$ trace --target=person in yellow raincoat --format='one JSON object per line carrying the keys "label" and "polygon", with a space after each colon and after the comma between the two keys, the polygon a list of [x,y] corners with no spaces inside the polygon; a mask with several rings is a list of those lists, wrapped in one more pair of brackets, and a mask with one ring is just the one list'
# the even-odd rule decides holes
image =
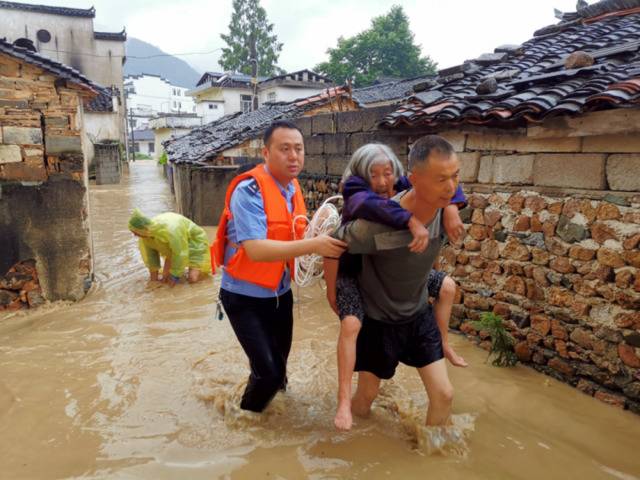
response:
{"label": "person in yellow raincoat", "polygon": [[188,267],[188,279],[190,283],[196,282],[202,275],[211,274],[211,264],[208,238],[204,229],[185,217],[176,213],[168,212],[160,214],[150,219],[136,208],[129,219],[128,226],[131,232],[139,238],[139,248],[144,262],[149,270],[151,281],[159,281],[160,257],[164,258],[162,280],[173,286],[178,282],[184,271]]}

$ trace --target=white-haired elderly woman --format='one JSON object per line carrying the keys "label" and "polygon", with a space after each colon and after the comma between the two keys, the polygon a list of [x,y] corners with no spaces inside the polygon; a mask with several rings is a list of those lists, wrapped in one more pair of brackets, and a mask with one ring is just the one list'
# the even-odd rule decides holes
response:
{"label": "white-haired elderly woman", "polygon": [[[343,223],[359,218],[391,226],[398,229],[409,229],[414,237],[408,248],[414,252],[423,252],[428,244],[429,236],[427,228],[411,214],[391,199],[397,192],[411,188],[410,182],[404,174],[404,168],[392,150],[385,144],[371,143],[361,147],[353,154],[342,178],[344,203],[342,218]],[[352,427],[351,397],[351,382],[356,360],[356,341],[365,315],[357,282],[357,276],[361,268],[359,255],[344,253],[339,260],[325,259],[325,278],[327,285],[327,298],[332,308],[341,320],[338,348],[338,404],[334,423],[339,430],[348,430]],[[455,281],[442,272],[433,270],[430,275],[428,288],[430,295],[436,299],[435,315],[442,336],[445,355],[454,366],[466,366],[464,359],[455,353],[448,342],[448,325],[456,289]],[[452,240],[457,241],[464,231],[458,211],[460,206],[467,203],[460,186],[451,205],[445,209],[444,219],[445,229]]]}

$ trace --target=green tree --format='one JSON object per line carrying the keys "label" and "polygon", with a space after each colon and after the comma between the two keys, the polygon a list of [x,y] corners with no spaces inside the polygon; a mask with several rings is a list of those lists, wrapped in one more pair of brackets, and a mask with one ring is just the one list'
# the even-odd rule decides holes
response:
{"label": "green tree", "polygon": [[281,73],[282,69],[277,66],[278,57],[283,45],[277,41],[277,36],[273,33],[274,25],[268,22],[265,9],[260,6],[259,0],[233,0],[233,11],[228,34],[220,34],[221,38],[226,42],[227,47],[223,48],[219,63],[224,70],[234,70],[250,75],[256,73],[253,69],[256,65],[251,61],[252,57],[257,59],[257,72],[259,76],[267,76]]}
{"label": "green tree", "polygon": [[342,83],[351,78],[358,87],[370,85],[381,76],[407,78],[436,73],[436,63],[428,56],[422,58],[420,45],[414,45],[414,36],[409,27],[408,17],[401,6],[393,6],[389,12],[372,20],[371,27],[350,38],[339,37],[337,48],[330,48],[327,52],[330,60],[314,67],[317,72],[330,77],[337,83]]}

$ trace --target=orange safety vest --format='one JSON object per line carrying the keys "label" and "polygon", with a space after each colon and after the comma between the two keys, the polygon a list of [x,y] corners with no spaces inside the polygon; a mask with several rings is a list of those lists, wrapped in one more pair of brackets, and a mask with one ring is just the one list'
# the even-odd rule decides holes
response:
{"label": "orange safety vest", "polygon": [[[257,262],[251,260],[242,245],[238,246],[237,250],[225,266],[224,259],[226,246],[228,241],[227,232],[227,226],[232,217],[230,206],[231,196],[238,183],[248,178],[254,178],[258,184],[263,200],[267,222],[267,239],[286,241],[303,238],[305,229],[307,224],[306,217],[307,212],[298,181],[294,179],[295,194],[292,200],[293,213],[289,212],[286,201],[274,178],[267,171],[264,164],[260,164],[253,169],[235,177],[228,186],[226,193],[224,210],[221,215],[215,240],[211,248],[211,259],[213,272],[217,266],[222,266],[229,275],[236,279],[249,282],[268,289],[276,290],[281,280],[286,264],[293,279],[294,273],[294,263],[293,258],[287,261]],[[294,226],[294,218],[304,215],[305,219],[297,219]]]}

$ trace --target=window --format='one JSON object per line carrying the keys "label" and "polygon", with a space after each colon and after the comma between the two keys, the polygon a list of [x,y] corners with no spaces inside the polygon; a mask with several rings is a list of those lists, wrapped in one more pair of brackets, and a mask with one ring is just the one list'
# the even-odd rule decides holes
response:
{"label": "window", "polygon": [[148,148],[149,153],[155,153],[155,144],[152,142],[150,142]]}
{"label": "window", "polygon": [[275,102],[276,100],[276,92],[271,92],[268,94],[267,101],[270,102]]}
{"label": "window", "polygon": [[47,43],[51,40],[51,36],[50,32],[44,29],[39,29],[41,30],[38,30],[36,35],[39,42],[43,43]]}
{"label": "window", "polygon": [[209,109],[218,109],[218,105],[216,104],[209,104],[208,107],[209,105]]}
{"label": "window", "polygon": [[250,95],[241,95],[241,110],[243,113],[250,112],[252,109],[252,96]]}

